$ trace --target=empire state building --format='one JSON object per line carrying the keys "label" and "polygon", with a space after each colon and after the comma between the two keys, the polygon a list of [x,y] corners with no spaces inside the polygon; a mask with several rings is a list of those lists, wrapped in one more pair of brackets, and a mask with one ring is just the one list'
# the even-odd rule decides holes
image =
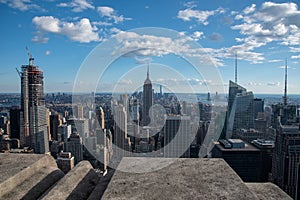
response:
{"label": "empire state building", "polygon": [[144,80],[143,91],[143,101],[142,118],[142,125],[145,126],[149,125],[150,121],[151,121],[150,116],[150,115],[149,111],[153,103],[153,98],[152,85],[151,81],[149,77],[149,67],[148,65],[147,72],[147,77],[145,81]]}

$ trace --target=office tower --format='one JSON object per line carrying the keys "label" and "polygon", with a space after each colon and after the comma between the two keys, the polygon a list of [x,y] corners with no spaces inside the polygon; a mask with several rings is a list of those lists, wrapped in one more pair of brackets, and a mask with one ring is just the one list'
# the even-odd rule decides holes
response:
{"label": "office tower", "polygon": [[21,111],[20,107],[13,107],[11,108],[10,109],[10,132],[11,130],[10,138],[20,139],[20,117]]}
{"label": "office tower", "polygon": [[66,144],[66,152],[71,152],[71,153],[74,157],[75,165],[82,160],[83,160],[83,146],[82,139],[76,131],[73,131],[68,140]]}
{"label": "office tower", "polygon": [[189,146],[193,139],[191,133],[191,120],[189,116],[168,116],[165,124],[164,131],[164,157],[189,157]]}
{"label": "office tower", "polygon": [[274,141],[261,139],[259,139],[251,142],[254,146],[261,150],[262,162],[261,181],[266,182],[270,181],[271,177],[272,167],[272,160],[274,148],[275,146]]}
{"label": "office tower", "polygon": [[124,106],[120,105],[116,105],[118,106],[114,106],[114,144],[121,149],[124,150],[125,146],[125,141],[127,138],[127,117],[126,112]]}
{"label": "office tower", "polygon": [[227,140],[219,140],[215,145],[212,151],[212,158],[223,158],[230,166],[241,178],[244,182],[260,182],[261,180],[262,162],[261,151],[253,145],[245,143],[245,142],[239,139],[231,139]]}
{"label": "office tower", "polygon": [[162,97],[162,85],[158,86],[160,87],[160,97]]}
{"label": "office tower", "polygon": [[50,131],[51,139],[56,140],[57,142],[58,138],[58,126],[60,125],[60,121],[59,116],[58,114],[51,114],[50,117]]}
{"label": "office tower", "polygon": [[134,99],[133,102],[132,114],[133,120],[135,123],[139,124],[139,103],[138,99]]}
{"label": "office tower", "polygon": [[272,178],[275,183],[292,197],[296,198],[297,188],[297,176],[298,166],[300,159],[300,138],[299,123],[297,123],[297,118],[298,118],[296,105],[287,104],[287,65],[286,63],[285,72],[285,84],[284,89],[283,102],[279,104],[272,105],[272,110],[273,110],[271,123],[272,127],[269,129],[275,131],[275,145],[273,157],[272,168]]}
{"label": "office tower", "polygon": [[99,153],[99,155],[97,155],[98,160],[101,162],[101,166],[104,172],[105,170],[106,172],[109,159],[108,146],[109,142],[107,141],[106,130],[100,129],[96,129],[96,133],[97,143],[99,147],[99,150],[97,150],[97,153]]}
{"label": "office tower", "polygon": [[142,118],[142,125],[145,126],[149,125],[149,124],[151,120],[150,115],[151,117],[151,113],[149,113],[151,107],[153,103],[153,96],[152,85],[151,81],[149,77],[149,67],[148,65],[147,72],[147,77],[145,81],[144,80],[143,91],[143,101]]}
{"label": "office tower", "polygon": [[62,152],[58,154],[57,162],[58,168],[62,170],[65,174],[68,172],[73,168],[74,168],[74,156],[72,156],[70,152]]}
{"label": "office tower", "polygon": [[100,129],[105,129],[105,117],[104,112],[102,107],[99,107],[96,111],[97,123],[99,124],[96,126],[102,128]]}
{"label": "office tower", "polygon": [[75,108],[73,109],[74,113],[75,114],[73,114],[75,118],[79,119],[83,119],[84,117],[83,106],[80,104],[73,107]]}
{"label": "office tower", "polygon": [[262,99],[256,98],[252,101],[254,101],[253,103],[254,115],[254,119],[257,119],[258,118],[258,114],[264,112],[264,100]]}
{"label": "office tower", "polygon": [[277,129],[277,134],[275,142],[274,155],[272,165],[272,177],[275,184],[276,184],[292,197],[295,197],[296,192],[297,176],[297,166],[300,160],[300,138],[299,125],[296,126],[292,125],[280,125],[280,129]]}
{"label": "office tower", "polygon": [[80,136],[84,138],[85,137],[87,136],[89,132],[89,128],[88,119],[76,119],[72,118],[74,119],[68,119],[67,122],[68,125],[71,125],[72,129],[72,133],[75,129],[76,131]]}
{"label": "office tower", "polygon": [[51,113],[49,109],[47,107],[46,110],[46,117],[47,129],[47,133],[49,141],[51,141],[50,126],[50,115]]}
{"label": "office tower", "polygon": [[71,125],[64,124],[59,126],[58,127],[58,131],[57,129],[58,134],[58,138],[62,139],[61,140],[61,141],[66,142],[67,142],[67,140],[70,136],[72,132]]}
{"label": "office tower", "polygon": [[230,80],[229,87],[229,98],[228,107],[230,108],[229,113],[227,129],[227,138],[236,138],[236,131],[239,129],[244,128],[249,129],[254,127],[254,120],[253,101],[253,97],[254,97],[252,92],[247,92],[247,90],[236,84],[231,81]]}
{"label": "office tower", "polygon": [[33,59],[30,54],[29,65],[23,65],[22,70],[19,74],[21,78],[21,113],[20,138],[22,146],[28,146],[34,149],[34,153],[45,153],[49,152],[48,135],[47,129],[46,110],[44,96],[43,77],[43,73],[38,67],[33,65],[34,57]]}
{"label": "office tower", "polygon": [[241,128],[236,131],[236,138],[238,138],[248,143],[250,143],[254,140],[260,139],[264,139],[265,137],[265,133],[257,130],[255,129],[249,128],[251,129],[245,129]]}

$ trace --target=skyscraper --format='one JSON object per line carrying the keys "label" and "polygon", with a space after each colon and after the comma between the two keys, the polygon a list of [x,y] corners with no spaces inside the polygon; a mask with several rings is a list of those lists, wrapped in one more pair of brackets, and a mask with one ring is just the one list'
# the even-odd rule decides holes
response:
{"label": "skyscraper", "polygon": [[147,72],[147,77],[145,81],[144,80],[143,91],[143,99],[142,120],[142,124],[143,126],[147,126],[150,122],[151,120],[150,116],[151,114],[149,112],[151,107],[153,103],[153,96],[152,85],[151,81],[149,77],[149,67],[148,65]]}
{"label": "skyscraper", "polygon": [[288,104],[287,99],[287,64],[285,70],[285,82],[284,91],[283,102],[279,104],[272,105],[272,109],[273,111],[272,115],[271,128],[275,130],[275,145],[272,163],[272,178],[275,183],[292,197],[298,200],[300,196],[296,197],[297,189],[297,183],[299,186],[298,174],[297,174],[300,157],[300,134],[298,118],[296,105]]}
{"label": "skyscraper", "polygon": [[100,127],[101,129],[105,129],[105,123],[104,112],[102,107],[99,107],[96,111],[97,122],[95,123],[97,123],[97,127]]}
{"label": "skyscraper", "polygon": [[44,153],[49,152],[49,147],[47,126],[46,115],[46,111],[44,95],[43,77],[43,73],[38,67],[33,65],[34,57],[33,59],[30,54],[29,65],[23,65],[22,70],[19,74],[21,78],[21,109],[20,138],[22,146],[28,146],[34,149],[34,153]]}
{"label": "skyscraper", "polygon": [[252,92],[247,92],[247,90],[239,85],[230,81],[229,84],[229,90],[228,109],[229,115],[227,127],[227,138],[236,138],[236,131],[239,129],[244,128],[248,129],[254,127],[254,117],[253,102],[254,96]]}
{"label": "skyscraper", "polygon": [[12,107],[10,110],[10,129],[11,133],[10,138],[13,138],[20,139],[20,111],[21,111],[20,107]]}
{"label": "skyscraper", "polygon": [[75,165],[82,160],[83,160],[83,146],[82,139],[77,132],[77,131],[74,130],[71,135],[66,144],[66,151],[71,153],[74,157]]}
{"label": "skyscraper", "polygon": [[191,120],[190,116],[168,116],[166,122],[164,129],[164,156],[167,157],[189,157],[189,146],[192,140],[191,137]]}

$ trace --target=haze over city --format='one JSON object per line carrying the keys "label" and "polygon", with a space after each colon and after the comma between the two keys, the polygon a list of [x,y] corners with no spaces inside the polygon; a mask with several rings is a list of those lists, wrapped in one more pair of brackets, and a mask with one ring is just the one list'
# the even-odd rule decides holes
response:
{"label": "haze over city", "polygon": [[[79,0],[62,2],[50,0],[38,1],[1,0],[0,5],[2,30],[0,39],[2,44],[1,59],[1,92],[20,92],[20,86],[15,68],[27,63],[28,58],[24,47],[28,46],[32,55],[36,58],[35,64],[43,70],[45,75],[45,92],[71,92],[78,70],[85,59],[93,49],[114,35],[119,33],[123,38],[123,42],[132,37],[138,42],[125,47],[129,49],[134,45],[142,47],[146,44],[152,43],[156,40],[160,41],[159,47],[181,53],[188,53],[189,49],[182,48],[178,50],[179,41],[170,42],[168,37],[161,37],[145,33],[133,35],[130,30],[134,28],[153,27],[172,29],[198,43],[202,46],[201,50],[205,51],[212,57],[211,64],[216,67],[219,72],[227,91],[228,81],[234,79],[235,54],[237,54],[238,64],[238,82],[255,93],[282,94],[284,85],[284,68],[286,58],[289,70],[289,83],[288,90],[289,94],[299,94],[299,89],[297,75],[299,71],[299,37],[300,33],[299,24],[300,13],[298,1],[284,2],[286,1],[238,1],[207,1],[203,2],[195,1],[163,1],[159,3],[155,1],[104,1],[96,2]],[[157,74],[152,72],[152,81],[157,83],[172,82],[179,84],[183,80],[189,83],[194,87],[196,92],[207,92],[206,84],[213,84],[213,81],[201,76],[193,71],[186,61],[171,54],[159,52],[158,48],[152,51],[138,52],[129,56],[122,56],[110,66],[111,70],[108,76],[102,77],[106,88],[99,88],[99,92],[111,91],[124,73],[133,68],[147,62],[166,65],[176,70],[183,76],[181,81],[169,76],[167,72]],[[129,91],[133,88],[140,87],[144,76],[136,77],[122,80],[122,90]],[[183,92],[184,88],[179,90]]]}

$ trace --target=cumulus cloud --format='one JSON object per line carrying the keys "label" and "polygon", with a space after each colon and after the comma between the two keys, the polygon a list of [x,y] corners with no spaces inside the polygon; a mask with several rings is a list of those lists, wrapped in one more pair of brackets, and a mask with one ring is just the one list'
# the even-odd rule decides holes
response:
{"label": "cumulus cloud", "polygon": [[72,11],[75,12],[81,12],[87,9],[92,9],[96,8],[92,5],[93,4],[85,0],[72,0],[71,2],[67,3],[60,3],[56,5],[59,7],[68,7],[72,8]]}
{"label": "cumulus cloud", "polygon": [[237,14],[236,19],[243,19],[244,23],[232,26],[232,29],[239,30],[241,34],[251,37],[259,42],[262,41],[269,43],[270,42],[277,41],[284,45],[300,45],[300,29],[299,31],[300,23],[300,11],[295,3],[282,3],[264,2],[258,10],[256,10],[255,3],[243,10],[244,16],[238,15]]}
{"label": "cumulus cloud", "polygon": [[200,31],[197,31],[193,32],[192,36],[191,36],[194,40],[198,41],[199,39],[203,37],[204,33]]}
{"label": "cumulus cloud", "polygon": [[293,59],[300,59],[300,55],[294,55],[290,57]]}
{"label": "cumulus cloud", "polygon": [[[236,13],[235,20],[240,20],[242,22],[230,27],[234,30],[238,30],[242,36],[246,36],[243,38],[238,38],[237,42],[243,42],[243,44],[234,46],[227,49],[227,53],[233,50],[237,51],[241,56],[242,58],[246,58],[246,55],[252,56],[246,60],[253,59],[253,63],[262,62],[260,61],[264,60],[263,54],[254,52],[256,48],[267,45],[268,43],[275,42],[282,45],[300,45],[300,12],[296,4],[291,2],[289,3],[281,3],[265,2],[258,8],[254,3],[250,6],[245,8],[241,13]],[[295,52],[297,48],[291,48],[290,51]],[[297,56],[292,57],[296,58]]]}
{"label": "cumulus cloud", "polygon": [[168,37],[143,34],[139,34],[132,32],[121,31],[115,36],[117,45],[122,47],[115,50],[112,54],[115,55],[122,55],[128,57],[143,57],[156,56],[160,57],[166,55],[172,54],[179,55],[183,55],[193,57],[198,59],[200,63],[211,64],[218,66],[223,66],[223,64],[219,59],[207,54],[209,53],[213,53],[215,49],[207,48],[203,48],[196,46],[191,45],[192,38],[179,34],[178,38],[174,38]]}
{"label": "cumulus cloud", "polygon": [[187,9],[179,11],[177,17],[185,21],[191,21],[192,19],[196,19],[196,20],[204,25],[208,25],[210,23],[206,20],[211,16],[220,13],[224,13],[225,11],[224,9],[220,8],[216,10],[209,11],[195,10],[192,8],[187,8]]}
{"label": "cumulus cloud", "polygon": [[0,3],[7,4],[9,7],[20,10],[21,11],[25,11],[33,9],[38,10],[45,10],[43,9],[39,6],[38,5],[33,3],[29,0],[0,0]]}
{"label": "cumulus cloud", "polygon": [[115,24],[116,23],[119,23],[127,20],[131,20],[131,18],[126,18],[122,15],[118,15],[116,11],[113,8],[105,6],[100,6],[102,7],[97,7],[97,10],[102,17],[106,17],[109,20],[113,20]]}
{"label": "cumulus cloud", "polygon": [[62,21],[52,16],[43,16],[39,17],[37,16],[32,19],[33,24],[37,27],[38,31],[42,33],[52,33],[57,34],[64,35],[71,39],[71,40],[76,41],[83,43],[86,43],[94,41],[99,41],[100,39],[96,28],[92,26],[88,18],[83,18],[79,21],[75,22],[70,22]]}
{"label": "cumulus cloud", "polygon": [[244,14],[249,14],[255,11],[256,7],[256,6],[257,5],[253,4],[250,6],[245,8],[243,11]]}

